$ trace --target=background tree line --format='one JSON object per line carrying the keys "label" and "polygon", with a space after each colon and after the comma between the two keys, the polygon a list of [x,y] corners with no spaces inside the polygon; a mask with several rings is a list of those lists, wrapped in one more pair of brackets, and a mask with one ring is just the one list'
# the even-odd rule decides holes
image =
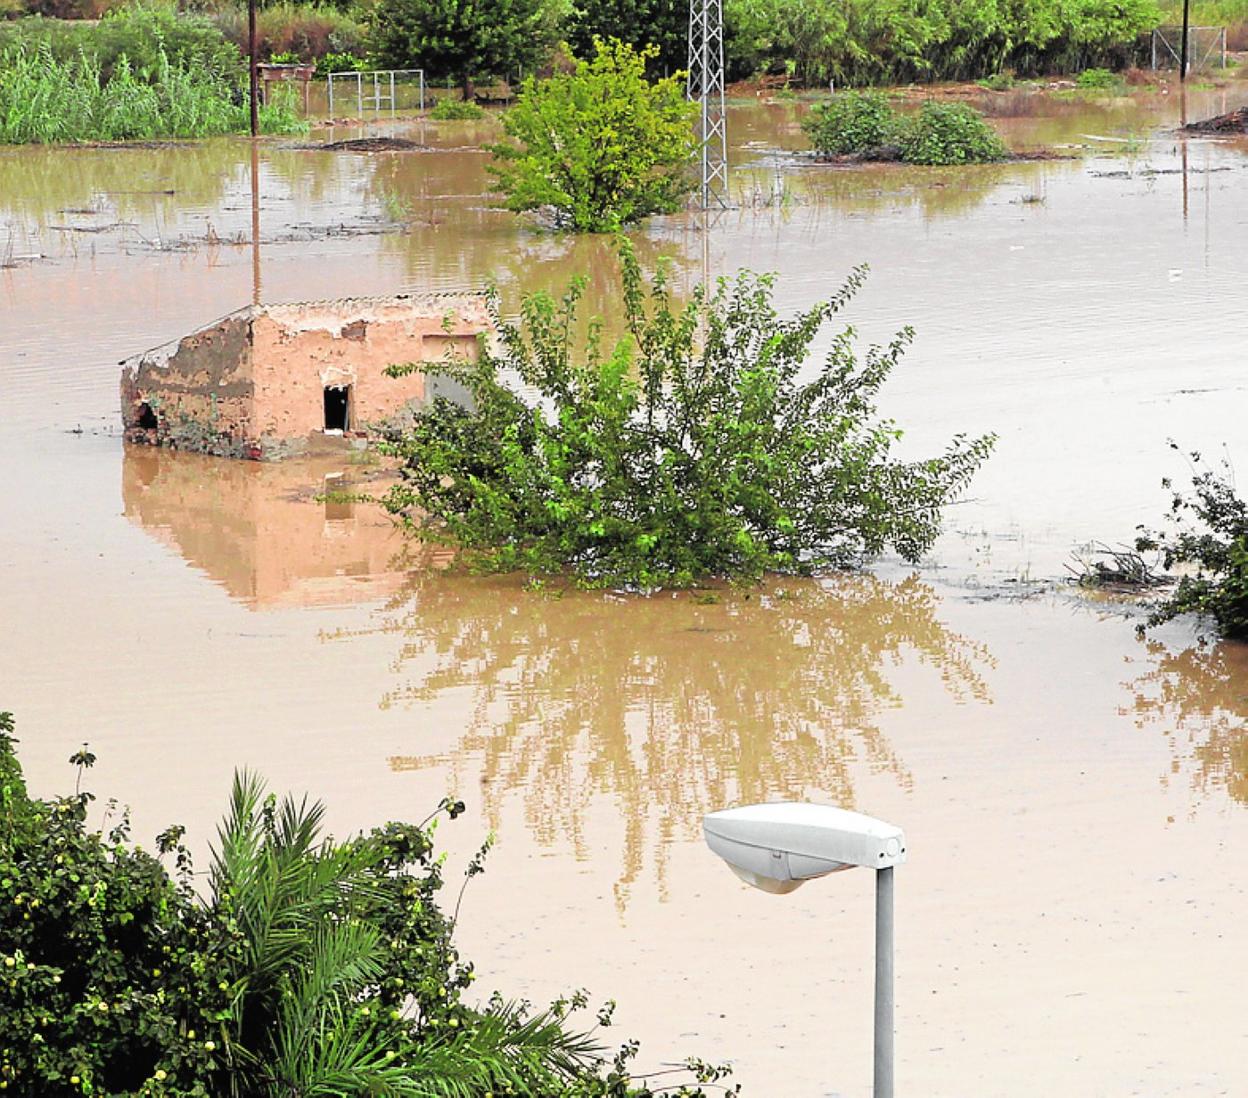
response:
{"label": "background tree line", "polygon": [[[726,52],[730,80],[777,74],[807,86],[879,84],[942,79],[974,79],[1009,68],[1022,75],[1075,70],[1092,65],[1119,67],[1133,60],[1139,37],[1164,19],[1157,0],[725,0]],[[667,75],[685,68],[688,13],[686,0],[502,0],[486,5],[463,0],[326,0],[313,4],[271,0],[261,5],[260,41],[266,55],[322,61],[323,67],[422,67],[430,81],[469,90],[472,80],[507,79],[569,67],[568,53],[580,58],[592,57],[594,37],[616,38],[637,48],[656,47],[649,62],[651,76]],[[0,30],[0,45],[16,36],[50,41],[54,50],[91,46],[94,32],[82,26],[70,32],[46,18],[97,18],[116,5],[116,0],[0,0],[0,17],[16,20]],[[240,47],[246,38],[245,7],[237,0],[186,0],[178,16]],[[1233,22],[1237,12],[1248,23],[1248,0],[1219,0],[1218,17]],[[138,0],[149,9],[154,0]]]}

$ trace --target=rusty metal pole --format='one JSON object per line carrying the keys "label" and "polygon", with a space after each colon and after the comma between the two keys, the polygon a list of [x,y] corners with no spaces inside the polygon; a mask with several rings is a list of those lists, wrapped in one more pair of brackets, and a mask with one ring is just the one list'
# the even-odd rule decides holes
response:
{"label": "rusty metal pole", "polygon": [[256,0],[248,0],[249,65],[250,130],[252,138],[259,136],[258,70],[257,53],[257,25]]}
{"label": "rusty metal pole", "polygon": [[1185,82],[1188,69],[1189,47],[1189,28],[1190,0],[1184,0],[1183,9],[1183,16],[1181,36],[1180,63],[1180,83]]}

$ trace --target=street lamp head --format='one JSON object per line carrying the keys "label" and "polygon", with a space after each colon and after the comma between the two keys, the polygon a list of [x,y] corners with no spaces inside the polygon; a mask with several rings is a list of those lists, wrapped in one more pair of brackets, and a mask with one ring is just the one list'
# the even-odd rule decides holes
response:
{"label": "street lamp head", "polygon": [[891,868],[906,862],[906,848],[903,830],[880,820],[836,807],[800,802],[781,802],[731,808],[707,814],[702,823],[708,846],[726,861],[735,874],[753,886],[769,892],[783,894],[797,889],[804,881],[854,867]]}

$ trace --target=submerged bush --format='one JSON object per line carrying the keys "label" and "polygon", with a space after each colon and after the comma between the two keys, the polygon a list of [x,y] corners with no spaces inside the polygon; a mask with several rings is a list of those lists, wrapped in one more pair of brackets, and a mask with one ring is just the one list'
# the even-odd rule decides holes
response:
{"label": "submerged bush", "polygon": [[[96,62],[82,55],[65,63],[55,59],[46,45],[32,55],[20,47],[0,56],[0,144],[43,143],[148,139],[166,137],[200,137],[248,131],[249,110],[238,86],[194,64],[174,63],[160,53],[155,70],[143,78],[136,74],[123,54],[110,77],[104,79]],[[277,99],[260,109],[262,131],[269,133],[296,133],[306,129],[286,97]]]}
{"label": "submerged bush", "polygon": [[964,104],[928,101],[924,104],[917,114],[905,120],[897,131],[897,143],[901,159],[909,163],[924,165],[953,165],[999,161],[1009,157],[1009,151],[991,126],[978,111]]}
{"label": "submerged bush", "polygon": [[438,100],[428,114],[431,119],[442,121],[465,120],[478,120],[483,117],[485,113],[484,109],[474,102],[460,99],[455,99],[448,96]]}
{"label": "submerged bush", "polygon": [[1010,156],[1007,148],[981,113],[968,105],[927,101],[916,114],[906,115],[894,111],[883,92],[840,92],[827,102],[816,105],[802,124],[817,153],[823,156],[853,154],[882,159],[898,159],[919,165],[951,165],[997,161]]}
{"label": "submerged bush", "polygon": [[[1213,622],[1220,637],[1248,641],[1248,504],[1238,496],[1228,466],[1220,472],[1202,466],[1200,454],[1192,454],[1193,470],[1190,493],[1173,492],[1169,517],[1172,529],[1155,532],[1142,528],[1136,543],[1137,551],[1161,550],[1167,570],[1179,564],[1195,570],[1181,576],[1174,592],[1154,609],[1146,624],[1153,627],[1187,613]],[[1171,488],[1173,483],[1167,478],[1162,487]]]}
{"label": "submerged bush", "polygon": [[858,361],[849,329],[834,338],[823,364],[807,366],[810,342],[861,286],[865,273],[856,270],[836,296],[789,320],[780,319],[772,302],[773,279],[745,273],[710,290],[700,286],[684,308],[674,305],[662,270],[647,289],[628,244],[621,243],[622,302],[628,335],[607,349],[596,321],[581,355],[570,346],[583,281],[575,281],[560,304],[541,292],[524,299],[521,324],[501,323],[501,350],[483,346],[477,361],[444,366],[473,394],[472,411],[441,398],[418,415],[411,430],[392,439],[386,449],[404,459],[403,480],[383,501],[416,532],[464,546],[477,564],[488,569],[573,574],[586,585],[688,586],[711,577],[756,577],[766,571],[797,572],[854,564],[890,549],[913,561],[930,547],[940,528],[941,510],[961,490],[990,451],[994,439],[955,437],[941,456],[901,462],[890,454],[900,431],[875,415],[874,398],[912,337],[908,330]]}
{"label": "submerged bush", "polygon": [[496,162],[489,166],[506,198],[507,207],[515,211],[548,210],[558,226],[584,232],[610,231],[657,213],[675,212],[694,187],[691,164],[696,151],[693,129],[694,105],[686,100],[683,81],[673,77],[651,82],[645,76],[646,61],[656,53],[652,47],[638,51],[625,44],[598,40],[592,60],[577,62],[574,73],[558,73],[544,80],[525,79],[517,103],[502,116],[503,128],[512,142],[490,146]]}
{"label": "submerged bush", "polygon": [[1075,84],[1082,89],[1107,90],[1122,90],[1125,86],[1125,82],[1122,76],[1105,68],[1096,67],[1086,69],[1078,74]]}
{"label": "submerged bush", "polygon": [[[29,1098],[87,1094],[100,1098],[272,1098],[383,1095],[402,1098],[498,1093],[556,1098],[647,1098],[652,1092],[626,1074],[637,1047],[629,1043],[608,1063],[592,1039],[572,1031],[569,1016],[586,1004],[580,994],[538,1013],[495,997],[477,1009],[461,1000],[474,975],[451,944],[452,923],[437,905],[444,877],[430,840],[436,815],[458,816],[463,804],[446,802],[423,825],[393,824],[339,842],[324,834],[321,804],[269,795],[256,777],[237,774],[201,899],[195,892],[181,827],[157,837],[157,857],[132,844],[124,811],[106,834],[88,828],[89,792],[44,801],[29,796],[16,755],[11,714],[0,715],[0,1089]],[[724,1070],[695,1063],[691,1076],[717,1082]],[[95,761],[85,748],[70,759],[83,770]],[[468,878],[482,870],[483,849],[468,867]],[[691,1098],[705,1093],[692,1083],[676,1091]],[[172,878],[161,862],[164,856],[176,861]]]}
{"label": "submerged bush", "polygon": [[817,152],[823,156],[875,152],[888,145],[897,128],[897,116],[884,93],[872,91],[845,91],[837,94],[827,101],[815,105],[801,124]]}

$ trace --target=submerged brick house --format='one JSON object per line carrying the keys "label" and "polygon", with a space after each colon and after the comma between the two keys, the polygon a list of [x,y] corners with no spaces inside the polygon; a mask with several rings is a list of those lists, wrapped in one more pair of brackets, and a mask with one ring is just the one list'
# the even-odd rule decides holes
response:
{"label": "submerged brick house", "polygon": [[122,416],[127,440],[227,456],[269,460],[304,452],[320,440],[366,438],[374,424],[397,417],[441,393],[454,396],[454,383],[418,371],[397,379],[384,374],[390,365],[444,362],[448,356],[476,357],[479,337],[493,331],[485,294],[426,294],[245,307],[176,341],[122,362],[121,391]]}

